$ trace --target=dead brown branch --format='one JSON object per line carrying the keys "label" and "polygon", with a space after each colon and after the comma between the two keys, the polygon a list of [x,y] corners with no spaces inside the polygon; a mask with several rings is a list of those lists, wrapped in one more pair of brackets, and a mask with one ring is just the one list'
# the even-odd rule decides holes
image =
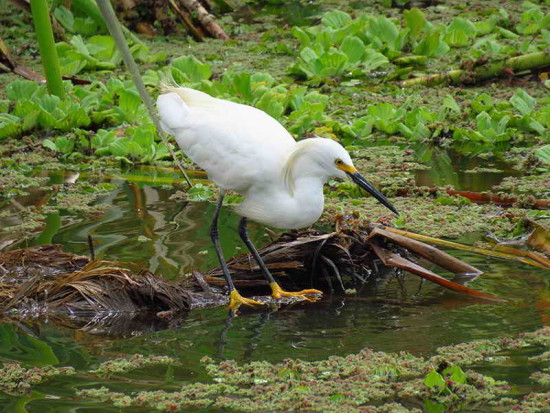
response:
{"label": "dead brown branch", "polygon": [[215,38],[224,40],[228,40],[229,38],[222,28],[217,24],[213,15],[209,13],[201,3],[197,0],[179,0],[182,5],[192,14],[196,13],[198,21],[199,21],[203,28],[207,31],[209,35]]}
{"label": "dead brown branch", "polygon": [[398,255],[373,243],[371,243],[375,252],[385,265],[397,267],[417,275],[423,278],[433,282],[453,291],[468,295],[468,296],[502,302],[507,301],[495,296],[478,291],[457,283],[450,281]]}
{"label": "dead brown branch", "polygon": [[201,28],[196,27],[193,22],[191,18],[190,14],[185,8],[181,6],[177,0],[169,0],[169,3],[172,10],[177,17],[185,27],[188,33],[197,41],[202,41],[205,35]]}
{"label": "dead brown branch", "polygon": [[387,231],[378,226],[371,226],[372,230],[367,238],[369,240],[377,236],[392,240],[407,249],[414,252],[441,267],[460,275],[478,275],[482,273],[479,270],[432,246],[396,233]]}
{"label": "dead brown branch", "polygon": [[[12,56],[9,49],[2,39],[0,37],[0,71],[8,72],[12,72],[23,77],[23,78],[34,81],[41,84],[45,84],[46,80],[43,76],[37,73],[25,66],[18,64]],[[90,80],[78,78],[73,76],[65,76],[64,74],[63,79],[69,80],[74,84],[91,84]]]}

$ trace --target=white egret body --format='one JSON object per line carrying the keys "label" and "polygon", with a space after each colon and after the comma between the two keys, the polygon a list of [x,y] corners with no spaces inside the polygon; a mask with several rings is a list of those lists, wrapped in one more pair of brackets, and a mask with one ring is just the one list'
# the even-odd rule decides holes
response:
{"label": "white egret body", "polygon": [[[177,143],[187,156],[208,173],[209,178],[222,190],[219,207],[225,191],[230,190],[243,194],[244,200],[237,208],[237,212],[246,218],[279,228],[296,229],[309,226],[319,219],[324,207],[323,185],[331,177],[344,178],[348,175],[390,209],[396,211],[383,195],[358,174],[347,151],[338,142],[323,138],[312,138],[296,142],[281,124],[264,112],[253,107],[215,98],[205,93],[187,88],[167,89],[156,101],[163,129],[176,137]],[[283,293],[266,269],[254,248],[247,238],[244,219],[241,235],[257,259],[273,289],[280,295],[304,295],[305,291],[298,293]],[[217,219],[218,209],[214,218],[213,229],[217,232]],[[217,251],[224,268],[223,255],[217,246]],[[224,271],[230,288],[232,287],[228,271]]]}

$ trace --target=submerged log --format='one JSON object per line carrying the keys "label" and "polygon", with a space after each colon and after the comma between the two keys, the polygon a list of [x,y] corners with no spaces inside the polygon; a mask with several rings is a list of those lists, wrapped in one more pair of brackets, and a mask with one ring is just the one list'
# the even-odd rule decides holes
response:
{"label": "submerged log", "polygon": [[416,78],[408,79],[400,82],[400,86],[404,87],[423,86],[433,86],[443,84],[473,84],[480,81],[504,75],[506,76],[515,75],[524,71],[544,67],[550,65],[550,50],[513,57],[499,61],[492,62],[473,67],[469,70],[465,69],[457,69],[442,73],[434,74]]}

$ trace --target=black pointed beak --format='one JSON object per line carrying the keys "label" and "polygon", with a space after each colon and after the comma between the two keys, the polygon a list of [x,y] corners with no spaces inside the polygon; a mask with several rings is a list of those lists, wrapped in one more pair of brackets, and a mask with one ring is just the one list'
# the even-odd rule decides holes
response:
{"label": "black pointed beak", "polygon": [[350,177],[352,181],[365,190],[377,199],[381,203],[397,215],[399,216],[399,214],[395,208],[382,193],[378,190],[359,173],[357,172],[353,173],[347,172]]}

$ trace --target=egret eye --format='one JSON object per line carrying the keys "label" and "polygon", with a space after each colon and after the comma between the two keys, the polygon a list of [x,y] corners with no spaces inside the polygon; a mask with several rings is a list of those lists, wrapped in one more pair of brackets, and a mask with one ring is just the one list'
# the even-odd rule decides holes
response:
{"label": "egret eye", "polygon": [[335,164],[339,166],[343,165],[345,163],[340,159],[339,158],[335,160]]}

